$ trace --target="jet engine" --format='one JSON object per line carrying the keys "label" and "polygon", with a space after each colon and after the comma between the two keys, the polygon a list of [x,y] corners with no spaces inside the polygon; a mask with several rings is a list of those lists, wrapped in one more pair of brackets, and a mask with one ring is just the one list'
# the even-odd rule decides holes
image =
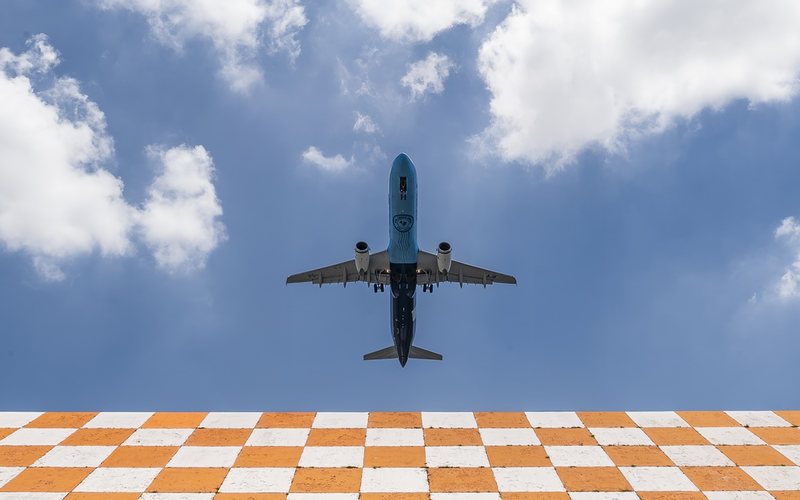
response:
{"label": "jet engine", "polygon": [[358,272],[362,274],[368,271],[369,267],[370,250],[368,244],[363,241],[358,241],[355,246],[355,266]]}
{"label": "jet engine", "polygon": [[451,253],[452,249],[451,245],[447,242],[441,242],[437,248],[437,262],[438,268],[440,273],[445,273],[449,272],[451,265]]}

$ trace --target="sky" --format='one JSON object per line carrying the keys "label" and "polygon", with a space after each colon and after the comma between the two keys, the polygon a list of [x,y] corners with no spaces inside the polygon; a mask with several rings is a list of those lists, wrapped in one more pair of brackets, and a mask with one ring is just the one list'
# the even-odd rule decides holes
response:
{"label": "sky", "polygon": [[[211,0],[7,0],[0,22],[0,410],[257,410],[262,411],[795,409],[800,407],[800,46],[800,7],[795,0],[674,1],[438,0],[383,1]],[[361,355],[390,345],[389,297],[363,286],[285,286],[285,276],[352,258],[359,239],[378,252],[388,245],[387,183],[391,160],[402,151],[414,159],[419,179],[419,246],[431,252],[441,240],[453,244],[453,259],[517,276],[518,286],[444,287],[418,297],[415,345],[444,354],[444,362],[363,362]]]}

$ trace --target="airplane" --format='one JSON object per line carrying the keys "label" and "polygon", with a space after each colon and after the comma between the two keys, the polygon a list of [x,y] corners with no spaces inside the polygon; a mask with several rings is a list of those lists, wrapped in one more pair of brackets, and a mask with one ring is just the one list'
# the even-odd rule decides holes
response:
{"label": "airplane", "polygon": [[430,293],[443,282],[458,283],[462,288],[464,284],[490,285],[495,283],[516,284],[516,277],[480,268],[452,260],[452,247],[448,241],[439,243],[436,254],[419,250],[416,231],[417,213],[417,178],[415,165],[407,154],[401,153],[393,160],[389,181],[389,244],[387,250],[370,254],[370,248],[365,241],[356,242],[354,259],[337,264],[289,276],[286,283],[334,284],[356,282],[365,282],[373,287],[374,292],[384,292],[385,285],[390,285],[391,297],[391,328],[393,345],[364,355],[363,360],[398,359],[403,368],[409,359],[443,360],[442,355],[414,346],[416,287],[421,284],[422,291]]}

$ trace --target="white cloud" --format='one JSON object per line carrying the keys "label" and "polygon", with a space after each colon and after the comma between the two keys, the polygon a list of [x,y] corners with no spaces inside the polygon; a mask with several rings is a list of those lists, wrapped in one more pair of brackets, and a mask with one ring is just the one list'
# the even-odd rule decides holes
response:
{"label": "white cloud", "polygon": [[351,6],[366,24],[379,30],[383,37],[396,40],[415,42],[428,42],[439,33],[459,24],[474,26],[482,24],[487,8],[496,1],[494,0],[350,0]]}
{"label": "white cloud", "polygon": [[150,247],[159,266],[171,271],[182,270],[193,270],[204,266],[207,255],[225,239],[225,228],[220,220],[222,209],[213,184],[213,161],[203,146],[188,147],[184,145],[166,150],[151,148],[149,153],[159,161],[161,170],[148,189],[148,197],[139,215],[138,219],[144,242]]}
{"label": "white cloud", "polygon": [[300,54],[300,46],[295,34],[307,23],[304,8],[298,0],[228,0],[221,2],[214,0],[94,0],[100,7],[106,9],[127,9],[145,16],[158,40],[180,51],[186,41],[195,38],[209,38],[220,58],[220,74],[235,91],[246,92],[254,85],[262,81],[263,75],[256,61],[258,50],[264,43],[270,52],[284,51],[293,60]]}
{"label": "white cloud", "polygon": [[778,295],[781,299],[793,299],[800,298],[800,225],[794,217],[786,217],[775,231],[775,238],[785,240],[795,252],[795,259],[785,270],[776,287]]}
{"label": "white cloud", "polygon": [[302,158],[307,162],[314,165],[324,171],[333,172],[341,172],[349,168],[353,163],[353,159],[346,159],[340,154],[330,157],[324,155],[319,149],[314,146],[309,146],[309,148],[302,153]]}
{"label": "white cloud", "polygon": [[44,35],[36,35],[28,42],[28,51],[16,55],[6,48],[0,49],[0,145],[0,242],[8,251],[28,253],[42,278],[59,281],[65,277],[59,265],[72,258],[96,252],[108,256],[120,256],[132,252],[131,231],[138,223],[139,212],[123,198],[123,182],[101,166],[113,157],[113,139],[107,134],[105,116],[97,105],[81,92],[78,82],[69,78],[56,78],[51,89],[36,91],[31,75],[46,73],[58,62],[57,53]]}
{"label": "white cloud", "polygon": [[426,58],[410,64],[408,71],[401,79],[401,84],[410,89],[413,99],[419,98],[427,92],[438,94],[443,92],[444,88],[444,81],[449,75],[454,65],[450,59],[445,55],[433,52],[430,52]]}
{"label": "white cloud", "polygon": [[704,108],[720,108],[735,99],[747,99],[753,104],[787,100],[797,94],[800,57],[800,4],[794,0],[757,1],[749,0],[692,2],[617,0],[611,2],[542,0],[520,0],[507,17],[484,42],[479,53],[479,68],[491,94],[492,123],[479,139],[505,159],[543,164],[550,173],[567,164],[585,147],[598,144],[610,151],[620,151],[631,136],[662,130],[679,119],[692,117]]}
{"label": "white cloud", "polygon": [[367,134],[373,134],[379,132],[379,128],[375,123],[370,116],[363,114],[359,112],[356,112],[356,119],[353,127],[353,131],[358,132],[363,132]]}

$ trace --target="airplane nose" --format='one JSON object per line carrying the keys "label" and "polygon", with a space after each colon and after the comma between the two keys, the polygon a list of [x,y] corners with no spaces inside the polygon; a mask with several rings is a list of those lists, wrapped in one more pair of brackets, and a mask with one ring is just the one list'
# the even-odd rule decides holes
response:
{"label": "airplane nose", "polygon": [[394,160],[392,166],[392,170],[403,172],[407,172],[413,168],[413,163],[410,158],[404,153],[400,153]]}

